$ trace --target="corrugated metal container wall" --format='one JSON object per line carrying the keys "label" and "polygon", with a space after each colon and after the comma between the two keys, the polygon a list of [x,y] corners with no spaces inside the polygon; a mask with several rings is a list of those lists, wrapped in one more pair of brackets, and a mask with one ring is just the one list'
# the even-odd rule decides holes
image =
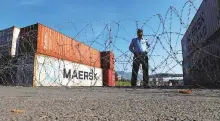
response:
{"label": "corrugated metal container wall", "polygon": [[1,31],[0,32],[0,49],[1,57],[8,56],[10,55],[11,42],[13,37],[13,28],[12,27]]}
{"label": "corrugated metal container wall", "polygon": [[111,69],[104,69],[103,72],[103,78],[104,76],[103,80],[104,84],[102,85],[107,86],[116,86],[115,77],[115,71]]}
{"label": "corrugated metal container wall", "polygon": [[114,70],[114,54],[112,52],[108,51],[104,51],[102,52],[101,53],[101,64],[103,69],[110,69]]}
{"label": "corrugated metal container wall", "polygon": [[89,56],[91,59],[91,66],[100,67],[101,69],[101,53],[98,51],[93,51],[93,49],[91,48],[89,48],[90,52],[89,50],[90,53]]}
{"label": "corrugated metal container wall", "polygon": [[[182,43],[183,59],[184,84],[193,84],[194,82],[198,85],[203,86],[215,86],[219,85],[220,77],[220,68],[218,67],[220,58],[219,58],[218,54],[220,50],[219,46],[215,46],[220,44],[220,37],[219,39],[220,31],[220,25],[219,27],[220,21],[220,10],[219,12],[220,5],[220,1],[218,0],[204,0],[201,5],[196,14],[185,34],[181,42]],[[189,68],[189,73],[186,73],[186,68]]]}
{"label": "corrugated metal container wall", "polygon": [[0,58],[0,84],[3,85],[15,85],[16,79],[17,68],[16,67],[16,58],[10,57],[4,57]]}
{"label": "corrugated metal container wall", "polygon": [[16,85],[23,86],[33,86],[34,69],[34,55],[32,54],[27,54],[23,55],[20,55],[16,57],[17,61],[17,63],[15,64],[17,68],[16,79]]}
{"label": "corrugated metal container wall", "polygon": [[189,57],[186,57],[185,60],[184,59],[182,66],[183,64],[183,77],[184,85],[192,85],[191,80],[192,82],[192,79],[190,73],[190,72],[192,65],[191,61]]}
{"label": "corrugated metal container wall", "polygon": [[185,65],[189,63],[188,61],[191,61],[192,63],[190,74],[192,78],[192,81],[195,81],[197,85],[199,85],[208,87],[220,87],[220,46],[220,28],[211,38],[207,40],[209,42],[202,47],[204,48],[199,48],[201,49],[195,51],[192,55],[186,58],[184,64]]}
{"label": "corrugated metal container wall", "polygon": [[35,25],[28,26],[21,29],[20,33],[20,37],[18,47],[18,56],[24,56],[22,55],[32,54],[32,57],[36,51],[37,47],[37,41],[38,29],[37,24],[33,24]]}
{"label": "corrugated metal container wall", "polygon": [[0,55],[3,56],[7,57],[11,56],[9,57],[14,57],[16,54],[17,42],[19,35],[20,29],[19,29],[15,27],[13,27],[3,30],[0,31]]}
{"label": "corrugated metal container wall", "polygon": [[103,78],[102,69],[100,68],[94,68],[94,67],[69,61],[56,58],[40,54],[36,54],[35,57],[35,63],[34,86],[103,86]]}
{"label": "corrugated metal container wall", "polygon": [[76,41],[71,38],[66,36],[47,27],[40,24],[38,24],[38,30],[39,28],[38,35],[38,40],[37,49],[37,53],[43,54],[67,60],[83,64],[100,68],[101,66],[100,56],[100,52],[86,45]]}
{"label": "corrugated metal container wall", "polygon": [[[200,46],[200,44],[205,43],[205,42],[220,26],[219,27],[220,22],[220,16],[219,11],[220,5],[219,0],[204,0],[201,5],[196,14],[185,34],[182,40],[182,45],[187,45],[187,50],[185,49],[184,48],[183,55],[184,58],[190,54],[187,52],[194,52],[195,44],[196,46]],[[194,45],[192,44],[193,42],[194,44]]]}
{"label": "corrugated metal container wall", "polygon": [[186,33],[182,40],[186,40],[185,41],[181,41],[182,47],[182,51],[183,59],[185,59],[188,55],[189,57],[189,51],[187,50],[190,50],[186,47],[190,46],[188,44],[188,42],[185,38],[187,37],[187,33]]}

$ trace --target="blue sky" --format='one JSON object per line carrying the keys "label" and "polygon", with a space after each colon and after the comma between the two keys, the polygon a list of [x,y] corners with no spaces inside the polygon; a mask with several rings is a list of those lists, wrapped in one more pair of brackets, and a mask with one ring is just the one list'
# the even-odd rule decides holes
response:
{"label": "blue sky", "polygon": [[[187,0],[110,0],[37,0],[1,0],[0,15],[1,15],[0,22],[0,29],[4,29],[13,26],[23,27],[38,22],[62,32],[67,35],[87,44],[99,50],[111,50],[115,53],[116,59],[116,70],[121,71],[131,71],[131,62],[132,54],[128,50],[129,41],[136,36],[137,22],[139,27],[143,26],[144,32],[147,36],[146,36],[155,48],[150,50],[150,63],[151,69],[156,70],[150,73],[170,72],[173,73],[182,73],[181,65],[172,59],[166,51],[170,51],[169,42],[174,50],[176,52],[181,49],[181,41],[182,35],[176,34],[165,34],[160,36],[162,32],[170,32],[168,31],[184,33],[188,24],[189,24],[195,13],[194,7],[198,8],[202,1],[203,0],[193,0],[193,5],[188,4],[184,7]],[[180,25],[180,20],[175,13],[182,14],[181,18],[186,26]],[[174,8],[172,8],[172,12],[169,11],[167,15],[166,14],[170,7],[171,6],[176,8],[177,12],[174,12]],[[182,60],[182,55],[180,54],[176,56],[179,62]],[[163,25],[160,20],[157,14],[165,21]],[[160,63],[164,61],[166,57],[168,60],[160,66]],[[105,48],[105,44],[110,46]],[[147,21],[145,26],[142,24]],[[160,41],[157,41],[157,35]],[[112,43],[108,41],[112,39]],[[173,66],[177,64],[177,66],[173,67]],[[166,28],[164,29],[162,25]]]}

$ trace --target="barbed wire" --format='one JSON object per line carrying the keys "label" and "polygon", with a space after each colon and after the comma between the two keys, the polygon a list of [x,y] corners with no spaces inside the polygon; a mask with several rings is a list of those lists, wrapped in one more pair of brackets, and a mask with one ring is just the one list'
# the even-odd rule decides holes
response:
{"label": "barbed wire", "polygon": [[[193,43],[188,47],[194,48],[189,52],[191,55],[183,59],[182,54],[183,54],[182,49],[181,41],[184,36],[188,36],[188,39],[194,41],[195,39],[194,35],[186,35],[185,33],[190,24],[191,20],[193,20],[193,15],[199,10],[194,3],[196,1],[188,0],[184,4],[180,12],[173,6],[169,7],[164,16],[161,14],[155,14],[145,21],[142,21],[130,19],[126,19],[119,21],[112,21],[107,23],[100,21],[89,22],[81,29],[77,28],[73,20],[68,22],[66,26],[72,27],[70,31],[77,33],[71,37],[73,39],[79,41],[92,48],[96,48],[100,51],[112,51],[115,55],[115,72],[121,72],[122,76],[127,73],[132,71],[133,55],[128,48],[135,31],[139,28],[144,29],[144,37],[147,37],[151,46],[148,51],[149,61],[149,74],[154,75],[164,73],[178,74],[183,73],[184,77],[187,76],[202,88],[200,78],[197,73],[201,73],[201,75],[206,75],[208,80],[215,82],[219,82],[219,76],[215,73],[213,74],[211,70],[207,72],[207,68],[212,65],[213,67],[213,59],[217,64],[220,57],[219,53],[214,55],[212,51],[219,51],[219,43],[217,38],[213,45],[204,47],[197,43],[193,45]],[[18,40],[23,42],[19,42],[18,56],[12,58],[12,57],[3,55],[1,56],[0,75],[0,79],[3,84],[8,84],[12,83],[17,84],[31,84],[31,80],[34,81],[38,80],[39,86],[45,80],[52,80],[51,85],[52,86],[58,85],[67,86],[71,83],[82,83],[75,80],[68,80],[65,85],[61,79],[64,67],[71,65],[71,61],[66,62],[64,58],[59,58],[61,59],[54,58],[54,64],[49,56],[40,56],[38,61],[34,55],[38,47],[37,47],[36,43],[38,36],[37,30],[32,30],[22,34]],[[53,41],[60,48],[65,48],[76,49],[80,57],[80,60],[90,64],[91,72],[95,71],[95,63],[102,60],[99,58],[92,59],[91,50],[87,48],[89,50],[81,51],[79,45],[65,43],[60,45],[59,41]],[[62,33],[65,27],[56,24],[55,29]],[[206,16],[202,16],[210,23],[216,23],[216,27],[220,25]],[[79,67],[81,66],[73,63],[75,71],[76,70],[83,67]],[[123,27],[124,22],[127,25],[134,25],[130,27]],[[97,30],[95,24],[98,24],[102,27]],[[43,77],[39,77],[42,70],[45,75]],[[220,68],[219,66],[214,72],[219,72]],[[191,64],[191,67],[185,66],[185,64]],[[92,85],[95,85],[99,82],[92,82]],[[158,22],[156,25],[149,22]],[[142,80],[141,75],[137,80]],[[62,51],[61,53],[56,53],[61,57]],[[203,62],[199,61],[199,58],[203,59]],[[191,74],[185,75],[188,71]],[[38,73],[34,72],[38,68]],[[66,53],[71,52],[68,49]],[[211,56],[207,59],[205,57],[207,56]],[[219,10],[218,6],[212,5],[216,7]],[[188,33],[193,30],[188,30]],[[87,53],[90,53],[89,58]],[[84,39],[80,38],[84,36]],[[74,54],[73,52],[68,54]],[[38,78],[35,80],[32,78]],[[40,59],[44,58],[43,61]],[[211,49],[216,48],[215,50]]]}

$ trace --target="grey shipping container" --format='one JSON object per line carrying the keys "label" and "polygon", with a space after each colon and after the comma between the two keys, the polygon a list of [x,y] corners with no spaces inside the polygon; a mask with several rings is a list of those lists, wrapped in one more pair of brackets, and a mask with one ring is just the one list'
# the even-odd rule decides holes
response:
{"label": "grey shipping container", "polygon": [[218,30],[220,26],[220,11],[219,13],[220,0],[203,0],[203,1],[200,6],[188,29],[187,30],[181,42],[182,42],[183,58],[185,58],[195,51],[195,47],[201,47],[202,44],[206,42],[206,40]]}
{"label": "grey shipping container", "polygon": [[15,64],[17,63],[16,58],[8,57],[1,57],[0,60],[0,84],[3,85],[13,85],[17,84],[15,83],[16,79],[17,68]]}
{"label": "grey shipping container", "polygon": [[220,25],[219,27],[220,21],[220,0],[203,0],[203,1],[191,23],[184,36],[181,42],[182,44],[183,62],[183,66],[184,84],[187,85],[191,85],[189,84],[205,87],[220,87],[220,81],[219,83],[220,77],[220,57],[219,59],[220,55],[219,56],[220,51],[219,46],[220,48]]}
{"label": "grey shipping container", "polygon": [[16,62],[16,58],[13,58],[16,56],[17,50],[19,48],[17,48],[19,36],[20,30],[19,28],[13,26],[13,27],[8,28],[3,30],[0,30],[0,84],[5,85],[14,85],[16,80],[16,78],[17,68],[15,64]]}
{"label": "grey shipping container", "polygon": [[183,75],[184,81],[184,85],[191,85],[190,81],[190,79],[191,81],[189,72],[190,68],[190,64],[189,59],[186,59],[184,60],[182,66],[183,64]]}
{"label": "grey shipping container", "polygon": [[32,86],[33,84],[32,79],[33,81],[34,73],[34,55],[32,54],[26,54],[24,55],[20,55],[16,56],[17,62],[16,64],[15,64],[17,68],[16,79],[16,85],[23,86]]}
{"label": "grey shipping container", "polygon": [[11,27],[9,28],[4,30],[0,30],[0,57],[14,57],[16,54],[17,46],[19,37],[20,29],[16,27]]}

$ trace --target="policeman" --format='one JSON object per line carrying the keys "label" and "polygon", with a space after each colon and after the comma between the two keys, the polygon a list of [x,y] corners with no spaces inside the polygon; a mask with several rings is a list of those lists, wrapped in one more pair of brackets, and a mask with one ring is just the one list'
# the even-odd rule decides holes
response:
{"label": "policeman", "polygon": [[133,38],[130,44],[129,49],[134,55],[133,61],[132,74],[131,83],[132,87],[135,87],[137,84],[137,77],[139,69],[140,64],[142,64],[143,74],[143,86],[146,88],[150,88],[150,86],[148,84],[149,79],[148,70],[148,53],[147,51],[150,46],[148,43],[147,39],[144,39],[143,36],[143,31],[142,29],[138,29],[137,32],[137,38]]}

